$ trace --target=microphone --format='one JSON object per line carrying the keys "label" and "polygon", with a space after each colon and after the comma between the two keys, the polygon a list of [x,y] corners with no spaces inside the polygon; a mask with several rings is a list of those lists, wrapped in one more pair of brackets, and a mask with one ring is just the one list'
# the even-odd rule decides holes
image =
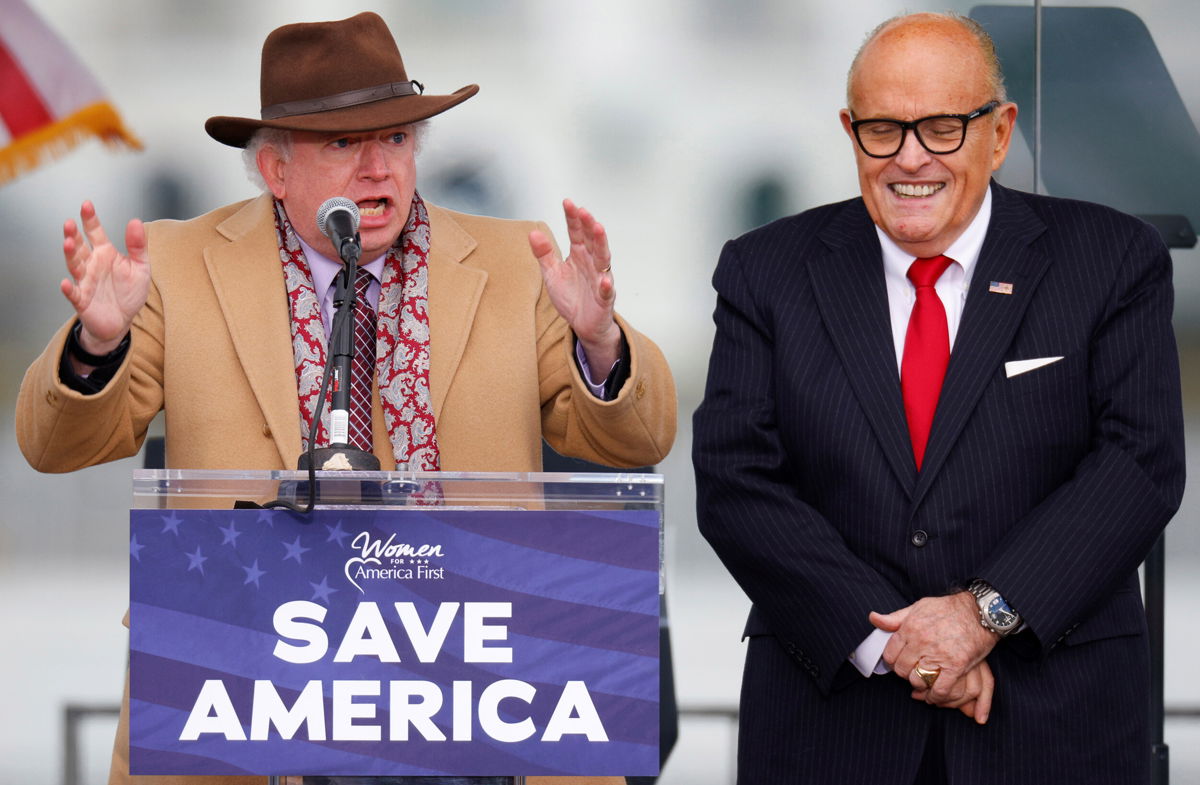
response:
{"label": "microphone", "polygon": [[361,250],[360,240],[357,233],[360,223],[360,213],[355,203],[344,197],[332,197],[321,204],[317,212],[316,220],[319,231],[329,238],[342,261],[348,263],[357,263]]}
{"label": "microphone", "polygon": [[332,380],[332,397],[330,413],[329,446],[322,448],[311,446],[299,459],[299,469],[378,471],[381,463],[374,455],[349,445],[349,428],[350,392],[354,351],[354,321],[355,281],[358,275],[357,263],[361,252],[359,236],[360,214],[355,203],[344,197],[333,197],[320,204],[316,218],[317,228],[328,237],[344,263],[344,267],[336,277],[334,295],[335,314],[328,344],[329,350],[317,412],[324,405],[327,386]]}

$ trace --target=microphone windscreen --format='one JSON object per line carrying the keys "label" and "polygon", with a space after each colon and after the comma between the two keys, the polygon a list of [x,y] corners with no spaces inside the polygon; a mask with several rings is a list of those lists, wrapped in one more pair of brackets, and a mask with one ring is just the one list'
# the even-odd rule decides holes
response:
{"label": "microphone windscreen", "polygon": [[329,199],[322,203],[317,212],[316,220],[319,231],[326,236],[330,236],[328,225],[329,218],[334,212],[345,211],[350,215],[352,227],[351,232],[357,232],[360,222],[360,214],[356,204],[352,201],[344,197],[338,196]]}

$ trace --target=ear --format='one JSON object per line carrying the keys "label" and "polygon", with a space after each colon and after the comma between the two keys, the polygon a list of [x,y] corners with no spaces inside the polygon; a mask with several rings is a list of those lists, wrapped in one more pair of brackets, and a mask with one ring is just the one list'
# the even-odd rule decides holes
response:
{"label": "ear", "polygon": [[265,144],[258,151],[256,157],[256,164],[263,179],[273,194],[278,199],[283,199],[286,194],[285,180],[286,166],[286,161],[277,148],[270,144]]}
{"label": "ear", "polygon": [[839,117],[845,133],[849,136],[852,142],[854,142],[853,130],[851,126],[852,118],[851,111],[847,108],[842,108],[839,113]]}
{"label": "ear", "polygon": [[1010,102],[1006,102],[996,109],[997,117],[994,133],[994,144],[992,170],[997,171],[1005,160],[1008,151],[1015,125],[1018,109],[1017,104]]}

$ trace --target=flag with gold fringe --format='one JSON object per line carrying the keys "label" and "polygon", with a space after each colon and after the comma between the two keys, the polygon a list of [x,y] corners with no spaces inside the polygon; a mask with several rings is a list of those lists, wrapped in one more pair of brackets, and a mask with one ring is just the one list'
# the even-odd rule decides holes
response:
{"label": "flag with gold fringe", "polygon": [[70,49],[23,0],[0,0],[0,185],[52,158],[63,154],[85,139],[94,136],[110,145],[141,149],[141,144],[128,130],[96,80]]}

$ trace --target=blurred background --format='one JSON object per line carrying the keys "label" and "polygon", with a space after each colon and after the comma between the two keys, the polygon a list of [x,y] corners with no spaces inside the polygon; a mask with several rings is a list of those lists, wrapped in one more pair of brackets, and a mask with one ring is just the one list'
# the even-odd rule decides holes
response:
{"label": "blurred background", "polygon": [[[411,76],[437,94],[477,81],[481,94],[434,120],[419,162],[419,189],[427,199],[449,207],[499,216],[545,219],[562,239],[561,199],[569,196],[597,213],[610,232],[620,311],[663,347],[678,381],[680,433],[674,451],[659,468],[667,480],[667,598],[681,720],[679,738],[660,783],[731,784],[742,651],[739,636],[748,603],[695,530],[690,418],[701,398],[712,332],[710,279],[722,242],[772,218],[858,194],[852,152],[837,120],[849,61],[868,31],[885,18],[915,7],[892,0],[572,0],[380,0],[370,7],[389,21]],[[129,474],[140,457],[63,476],[39,475],[26,466],[13,437],[13,407],[23,371],[71,310],[59,293],[61,224],[91,198],[114,237],[128,218],[189,217],[253,194],[237,151],[210,140],[201,127],[209,115],[257,115],[260,44],[280,24],[341,18],[368,8],[331,0],[114,0],[28,0],[94,72],[146,150],[116,154],[93,142],[0,188],[0,267],[6,274],[0,313],[0,626],[5,632],[0,658],[6,697],[0,736],[0,784],[58,782],[63,776],[63,706],[114,704],[120,697],[126,651]],[[1105,202],[1152,220],[1181,243],[1200,220],[1200,141],[1193,120],[1200,115],[1200,5],[1189,0],[1135,0],[1097,9],[1080,3],[983,5],[943,1],[927,10],[956,9],[984,21],[998,38],[1013,97],[1020,105],[1019,132],[999,180],[1018,188]],[[1167,534],[1166,701],[1180,715],[1200,702],[1193,655],[1200,643],[1189,603],[1200,594],[1196,494],[1190,492]],[[1172,250],[1190,454],[1200,443],[1200,252]],[[115,720],[99,714],[79,724],[80,782],[105,782]],[[1176,715],[1166,723],[1175,782],[1200,782],[1200,720]]]}

